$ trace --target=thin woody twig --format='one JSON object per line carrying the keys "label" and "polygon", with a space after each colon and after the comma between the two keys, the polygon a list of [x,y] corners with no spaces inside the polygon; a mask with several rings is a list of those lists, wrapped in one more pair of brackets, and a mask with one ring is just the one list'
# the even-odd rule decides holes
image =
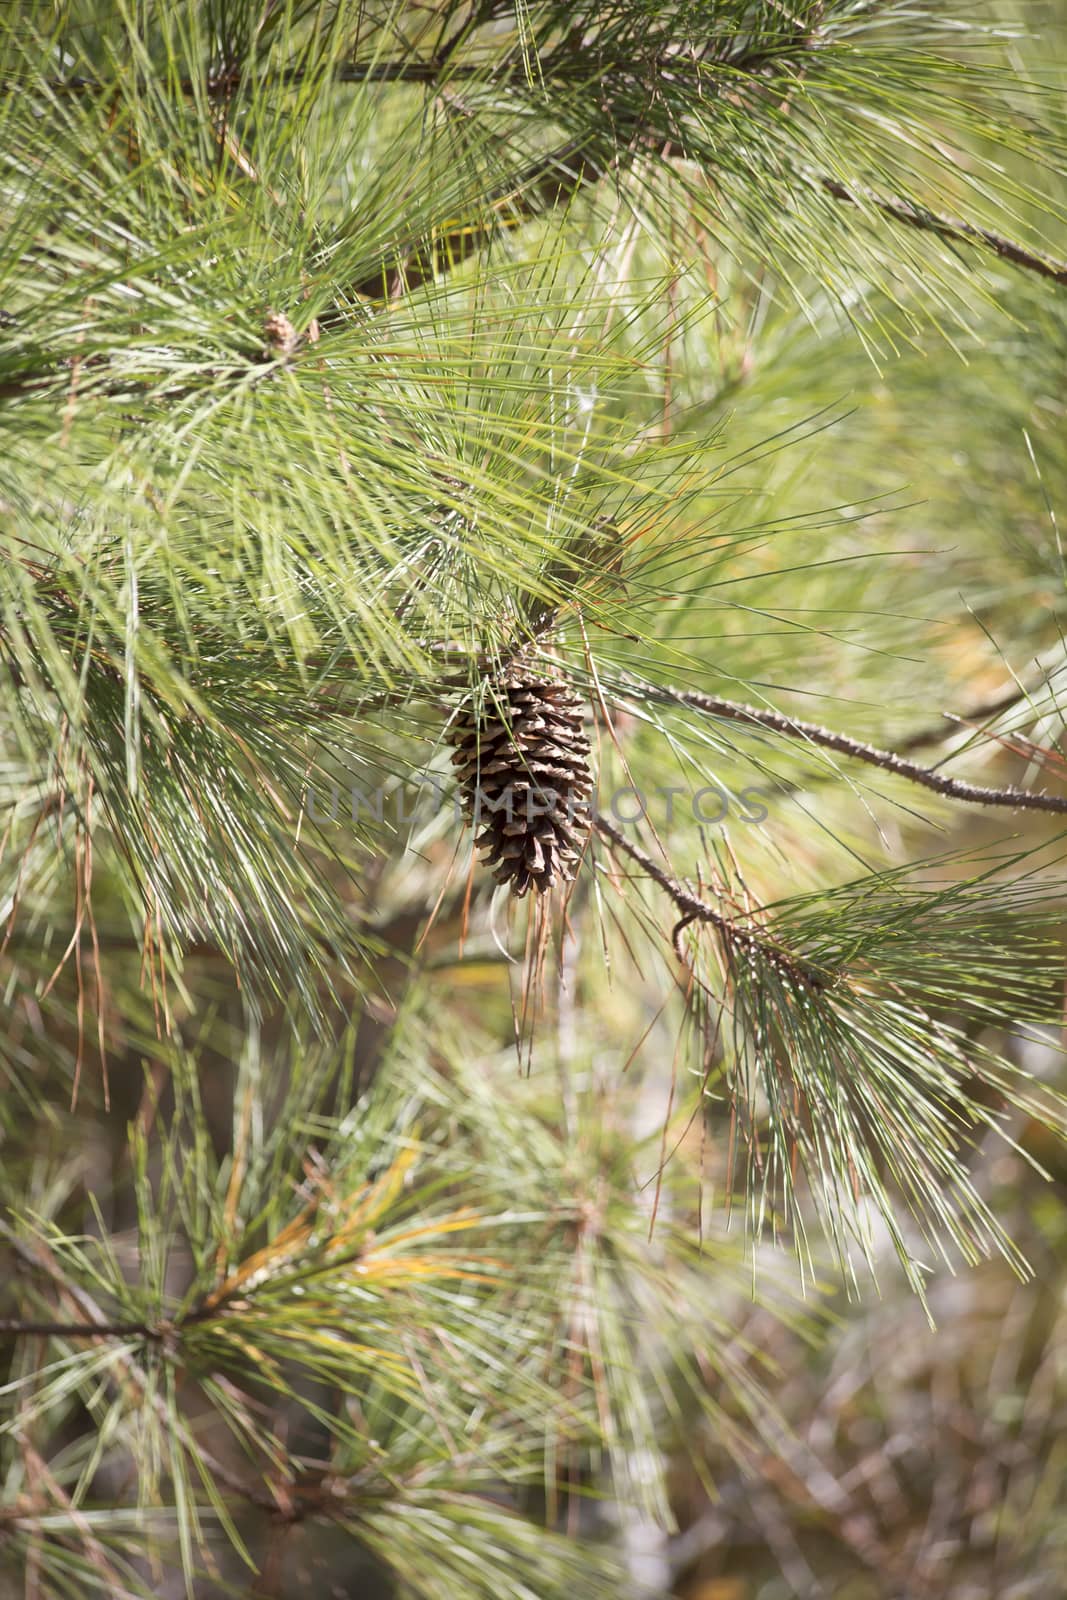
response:
{"label": "thin woody twig", "polygon": [[[301,86],[316,80],[356,86],[403,84],[435,89],[457,83],[491,84],[497,89],[513,81],[527,82],[529,68],[522,54],[512,53],[498,61],[455,62],[458,47],[469,40],[479,20],[471,17],[444,48],[431,55],[335,63],[324,71],[315,66],[266,69],[255,80],[259,89]],[[786,60],[793,49],[809,53],[815,38],[811,31],[802,28],[787,47],[744,49],[730,53],[715,39],[699,52],[667,48],[648,64],[655,75],[668,74],[673,78],[718,66],[733,84],[741,74],[759,75]],[[537,58],[537,78],[544,84],[586,83],[591,62],[597,60],[602,80],[617,76],[629,83],[633,77],[632,62],[623,54],[607,61],[581,46],[580,37],[573,33]],[[176,81],[176,88],[185,98],[194,96],[204,84],[215,97],[235,89],[241,72],[230,69],[197,81],[187,75]],[[57,95],[99,94],[105,86],[103,79],[85,73],[47,79],[48,92]],[[10,77],[0,81],[0,88],[21,88],[27,80]],[[483,21],[492,21],[493,6],[485,7]],[[136,81],[143,91],[145,78]]]}
{"label": "thin woody twig", "polygon": [[[0,1235],[19,1259],[51,1280],[67,1303],[84,1314],[84,1324],[66,1323],[73,1335],[94,1338],[114,1337],[120,1325],[107,1323],[94,1299],[81,1287],[68,1281],[45,1245],[33,1249],[10,1227],[0,1219]],[[197,1441],[186,1424],[178,1422],[175,1435],[185,1450],[198,1453],[200,1460],[216,1480],[236,1494],[275,1514],[280,1511],[278,1498],[241,1478]],[[174,1428],[174,1419],[168,1411],[164,1397],[150,1382],[145,1372],[127,1353],[116,1352],[116,1363],[125,1381],[129,1383],[144,1404],[150,1404],[167,1428]],[[152,1337],[147,1326],[137,1326],[137,1337]],[[162,1340],[169,1336],[165,1324],[158,1335]],[[184,1321],[197,1320],[199,1313],[193,1312]],[[118,1385],[119,1379],[110,1380]]]}
{"label": "thin woody twig", "polygon": [[[501,227],[511,227],[564,204],[584,188],[594,185],[610,168],[613,160],[597,156],[584,141],[567,140],[528,164],[524,169],[491,189],[480,203],[489,208],[489,217],[471,221],[429,242],[408,241],[346,293],[374,301],[386,299],[386,279],[390,261],[401,260],[400,287],[406,293],[457,267],[487,245]],[[329,310],[320,319],[323,328],[330,329],[338,318]]]}
{"label": "thin woody twig", "polygon": [[891,750],[886,750],[807,721],[791,717],[772,709],[757,708],[692,691],[658,688],[649,692],[651,698],[691,707],[721,719],[763,728],[834,751],[896,775],[944,796],[972,804],[1067,814],[1067,797],[1043,794],[1010,786],[998,788],[972,783],[923,766]]}
{"label": "thin woody twig", "polygon": [[758,930],[744,927],[695,893],[691,886],[675,878],[655,861],[653,857],[601,813],[596,813],[592,821],[596,831],[624,853],[666,892],[683,915],[672,930],[671,943],[680,960],[686,959],[681,944],[681,935],[694,921],[714,927],[729,952],[756,956],[785,971],[809,988],[820,990],[827,988],[834,978],[832,974],[808,965]]}
{"label": "thin woody twig", "polygon": [[0,1319],[0,1335],[83,1338],[107,1337],[118,1338],[141,1338],[149,1340],[162,1341],[165,1335],[164,1330],[145,1323],[97,1323],[86,1321],[71,1322],[55,1321],[20,1321],[16,1319]]}
{"label": "thin woody twig", "polygon": [[949,241],[967,244],[990,252],[1012,265],[1034,273],[1063,286],[1067,286],[1067,262],[1026,248],[1015,241],[979,225],[933,211],[912,201],[880,194],[863,186],[850,187],[833,178],[823,177],[819,180],[824,191],[836,199],[861,210],[875,209],[890,218],[916,230],[931,233]]}
{"label": "thin woody twig", "polygon": [[[984,726],[1027,700],[1033,701],[1035,696],[1049,688],[1055,672],[1050,669],[1038,684],[1017,683],[997,695],[957,713],[942,711],[943,725],[923,728],[901,740],[897,746],[898,753],[940,744],[965,727],[974,735],[986,731]],[[1057,669],[1063,669],[1062,652],[1058,652]]]}

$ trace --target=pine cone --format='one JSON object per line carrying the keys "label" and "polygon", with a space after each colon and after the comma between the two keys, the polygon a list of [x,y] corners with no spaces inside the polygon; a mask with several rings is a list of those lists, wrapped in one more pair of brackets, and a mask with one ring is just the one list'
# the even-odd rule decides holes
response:
{"label": "pine cone", "polygon": [[512,893],[522,898],[530,889],[545,893],[557,882],[573,880],[591,822],[589,801],[592,791],[588,739],[582,727],[582,702],[563,680],[514,665],[494,684],[480,716],[472,714],[459,722],[453,759],[467,817],[479,830],[475,843],[498,883],[509,883]]}

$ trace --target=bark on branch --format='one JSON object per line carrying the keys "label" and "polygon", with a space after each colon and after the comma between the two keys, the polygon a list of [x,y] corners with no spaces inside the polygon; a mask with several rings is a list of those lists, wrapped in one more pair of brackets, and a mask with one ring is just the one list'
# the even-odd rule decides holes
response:
{"label": "bark on branch", "polygon": [[675,878],[655,861],[653,857],[601,813],[595,813],[593,823],[596,831],[640,867],[665,892],[683,914],[672,930],[671,943],[680,960],[686,960],[680,936],[694,921],[713,927],[718,934],[727,954],[758,959],[786,973],[804,987],[820,992],[831,985],[836,975],[808,964],[757,928],[748,927],[725,914],[695,892],[690,885]]}
{"label": "bark on branch", "polygon": [[865,187],[850,187],[832,178],[824,177],[820,180],[823,189],[835,199],[864,211],[874,210],[913,229],[933,234],[948,241],[970,245],[992,253],[1006,262],[1062,285],[1067,285],[1067,262],[1028,249],[1003,235],[981,226],[937,212],[902,198],[881,195]]}
{"label": "bark on branch", "polygon": [[808,721],[790,717],[772,709],[762,709],[696,692],[671,689],[656,689],[649,692],[651,698],[696,709],[716,718],[765,729],[827,749],[886,771],[943,796],[971,804],[1067,814],[1067,796],[1048,795],[1010,786],[1001,788],[979,785],[923,766],[894,751],[883,749]]}

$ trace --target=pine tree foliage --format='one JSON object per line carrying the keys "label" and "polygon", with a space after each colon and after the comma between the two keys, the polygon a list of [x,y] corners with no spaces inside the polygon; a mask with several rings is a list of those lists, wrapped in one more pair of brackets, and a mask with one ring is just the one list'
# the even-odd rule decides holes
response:
{"label": "pine tree foliage", "polygon": [[[1027,1274],[989,1173],[992,1146],[1039,1167],[1063,1129],[1062,1100],[1025,1065],[1062,1016],[1062,542],[1067,191],[1062,28],[1036,1],[979,8],[895,0],[609,1],[25,3],[0,20],[0,1075],[0,1249],[9,1268],[0,1377],[0,1594],[288,1593],[321,1557],[350,1592],[454,1600],[638,1593],[611,1518],[672,1526],[671,1452],[743,1474],[784,1445],[772,1367],[747,1325],[820,1337],[819,1294],[901,1274],[923,1300],[936,1270],[996,1253]],[[502,777],[578,800],[582,826],[466,825],[462,806]]]}

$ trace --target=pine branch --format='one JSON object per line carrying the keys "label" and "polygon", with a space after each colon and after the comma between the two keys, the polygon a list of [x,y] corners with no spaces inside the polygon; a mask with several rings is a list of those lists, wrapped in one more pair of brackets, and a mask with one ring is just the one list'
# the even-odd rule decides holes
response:
{"label": "pine branch", "polygon": [[[410,291],[449,272],[488,245],[501,225],[511,227],[569,203],[581,190],[594,186],[610,169],[624,170],[645,153],[664,161],[686,153],[683,129],[647,129],[632,100],[636,88],[645,102],[656,83],[674,93],[685,83],[692,104],[699,104],[709,91],[736,96],[740,82],[763,85],[769,72],[801,71],[802,58],[817,43],[813,34],[800,28],[795,36],[768,44],[765,39],[733,52],[721,37],[697,52],[667,50],[633,62],[633,39],[614,40],[606,54],[599,39],[591,46],[569,35],[537,56],[533,80],[550,104],[576,92],[583,97],[595,81],[601,118],[596,132],[571,137],[480,197],[481,214],[451,226],[429,244],[423,235],[398,244],[384,261],[348,290],[349,294],[374,301],[388,300],[400,289]],[[467,24],[450,46],[436,57],[335,64],[328,74],[336,84],[417,84],[436,94],[458,83],[479,83],[499,91],[513,84],[518,94],[530,84],[529,62],[506,62],[502,65],[453,63],[452,55],[471,30]],[[214,73],[207,69],[199,83],[187,75],[174,86],[188,100],[205,89],[211,98],[231,92],[237,80],[232,70]],[[314,68],[295,67],[261,74],[254,82],[261,93],[272,86],[296,87],[319,75]],[[82,74],[50,80],[48,86],[56,95],[104,92],[104,81]],[[15,394],[47,382],[47,374],[31,372],[4,385],[0,394]],[[323,328],[347,324],[343,307],[336,307],[321,318]],[[708,69],[721,71],[721,81],[709,82]]]}
{"label": "pine branch", "polygon": [[[573,31],[529,60],[525,53],[510,53],[500,62],[454,63],[459,46],[469,41],[477,19],[470,19],[452,42],[433,55],[336,62],[324,74],[318,65],[268,69],[242,76],[260,91],[301,86],[327,77],[336,84],[362,86],[405,84],[439,90],[456,83],[478,83],[499,88],[515,83],[527,87],[532,81],[549,92],[586,85],[594,75],[608,88],[614,79],[630,86],[638,80],[632,55],[633,36],[625,33],[621,50],[617,39],[607,53],[595,34],[591,44]],[[754,76],[791,62],[796,53],[810,52],[818,44],[815,31],[798,28],[795,34],[731,53],[728,39],[716,37],[701,50],[666,49],[640,60],[641,84],[667,75],[673,82],[692,77],[707,83],[700,69],[719,67],[734,83],[739,75]],[[174,81],[174,89],[187,99],[206,89],[211,96],[231,92],[243,78],[232,66],[221,70],[206,69],[197,79],[187,73]],[[49,93],[61,96],[104,93],[110,86],[106,80],[92,74],[76,73],[42,80]],[[0,80],[0,91],[18,90],[26,85],[16,77]],[[135,80],[138,93],[144,93],[150,81],[142,75]]]}
{"label": "pine branch", "polygon": [[0,1333],[23,1337],[91,1338],[101,1337],[124,1338],[138,1337],[150,1340],[160,1341],[165,1337],[163,1329],[139,1322],[121,1323],[110,1323],[46,1321],[21,1321],[14,1319],[0,1319]]}
{"label": "pine branch", "polygon": [[989,251],[1010,264],[1048,279],[1062,286],[1067,286],[1067,262],[1028,249],[1005,236],[978,225],[933,211],[908,200],[885,196],[865,187],[849,187],[832,178],[823,177],[818,180],[822,188],[834,198],[861,210],[876,209],[884,215],[913,229],[934,234],[946,240],[971,245]]}
{"label": "pine branch", "polygon": [[[377,301],[388,297],[387,274],[395,274],[397,287],[409,292],[455,269],[488,245],[501,227],[513,228],[545,212],[564,206],[583,189],[595,185],[618,158],[607,151],[594,151],[589,141],[571,139],[563,142],[529,164],[521,173],[491,188],[484,200],[490,216],[465,222],[427,244],[423,238],[398,246],[383,263],[350,288],[351,295]],[[326,313],[318,320],[327,331],[347,323],[342,312]]]}
{"label": "pine branch", "polygon": [[596,813],[592,821],[596,830],[644,870],[669,896],[683,915],[672,930],[671,943],[680,960],[686,959],[680,942],[683,931],[694,922],[710,925],[716,930],[730,951],[758,955],[775,969],[783,971],[813,990],[822,991],[832,982],[832,975],[797,960],[792,953],[725,915],[657,864],[645,850],[629,839],[603,813]]}
{"label": "pine branch", "polygon": [[[0,1233],[16,1256],[33,1270],[44,1273],[63,1297],[84,1314],[84,1322],[52,1325],[69,1331],[69,1336],[91,1338],[131,1336],[154,1337],[147,1326],[138,1324],[126,1336],[119,1333],[122,1325],[107,1322],[95,1301],[83,1288],[68,1281],[43,1244],[35,1251],[11,1228],[0,1220]],[[177,1429],[178,1441],[190,1455],[196,1455],[217,1481],[241,1497],[273,1513],[280,1511],[278,1498],[243,1480],[220,1461],[184,1425]],[[125,1380],[129,1382],[145,1404],[151,1404],[167,1428],[174,1426],[164,1398],[142,1368],[127,1354],[116,1352],[116,1361]],[[168,1330],[162,1329],[154,1336],[162,1339],[167,1336]],[[34,1325],[25,1325],[29,1332],[37,1331]],[[194,1311],[186,1321],[198,1316]],[[118,1386],[119,1380],[112,1377],[112,1382]]]}
{"label": "pine branch", "polygon": [[1038,682],[1029,685],[1024,682],[1013,683],[1010,687],[962,712],[942,712],[942,716],[951,726],[931,726],[918,730],[899,742],[897,754],[942,743],[962,726],[970,728],[976,732],[983,731],[984,726],[1050,687],[1052,679],[1064,666],[1063,651],[1058,649],[1054,657],[1050,655],[1040,659],[1047,663]]}
{"label": "pine branch", "polygon": [[[516,182],[503,185],[489,197],[492,207],[511,206],[506,225],[513,226],[572,200],[580,191],[593,185],[612,168],[621,173],[643,155],[655,155],[663,162],[691,160],[684,141],[635,135],[625,147],[618,148],[609,160],[579,155],[580,145],[575,141],[539,159]],[[904,198],[882,196],[865,187],[849,187],[825,175],[816,181],[831,197],[861,210],[878,209],[882,214],[919,231],[986,250],[1011,265],[1061,285],[1067,285],[1067,262],[1032,250],[1006,236],[963,219],[942,214]],[[492,240],[496,225],[471,223],[447,234],[418,263],[414,272],[405,267],[402,286],[411,290],[463,263]],[[382,297],[381,274],[367,277],[353,292],[371,299]],[[757,59],[748,69],[757,74],[766,63]]]}
{"label": "pine branch", "polygon": [[717,718],[763,728],[831,750],[893,774],[941,795],[971,804],[1067,814],[1067,797],[1046,795],[1013,787],[993,788],[952,777],[909,760],[894,751],[886,750],[807,721],[790,717],[771,709],[760,709],[696,692],[657,688],[646,690],[651,699],[687,706]]}

